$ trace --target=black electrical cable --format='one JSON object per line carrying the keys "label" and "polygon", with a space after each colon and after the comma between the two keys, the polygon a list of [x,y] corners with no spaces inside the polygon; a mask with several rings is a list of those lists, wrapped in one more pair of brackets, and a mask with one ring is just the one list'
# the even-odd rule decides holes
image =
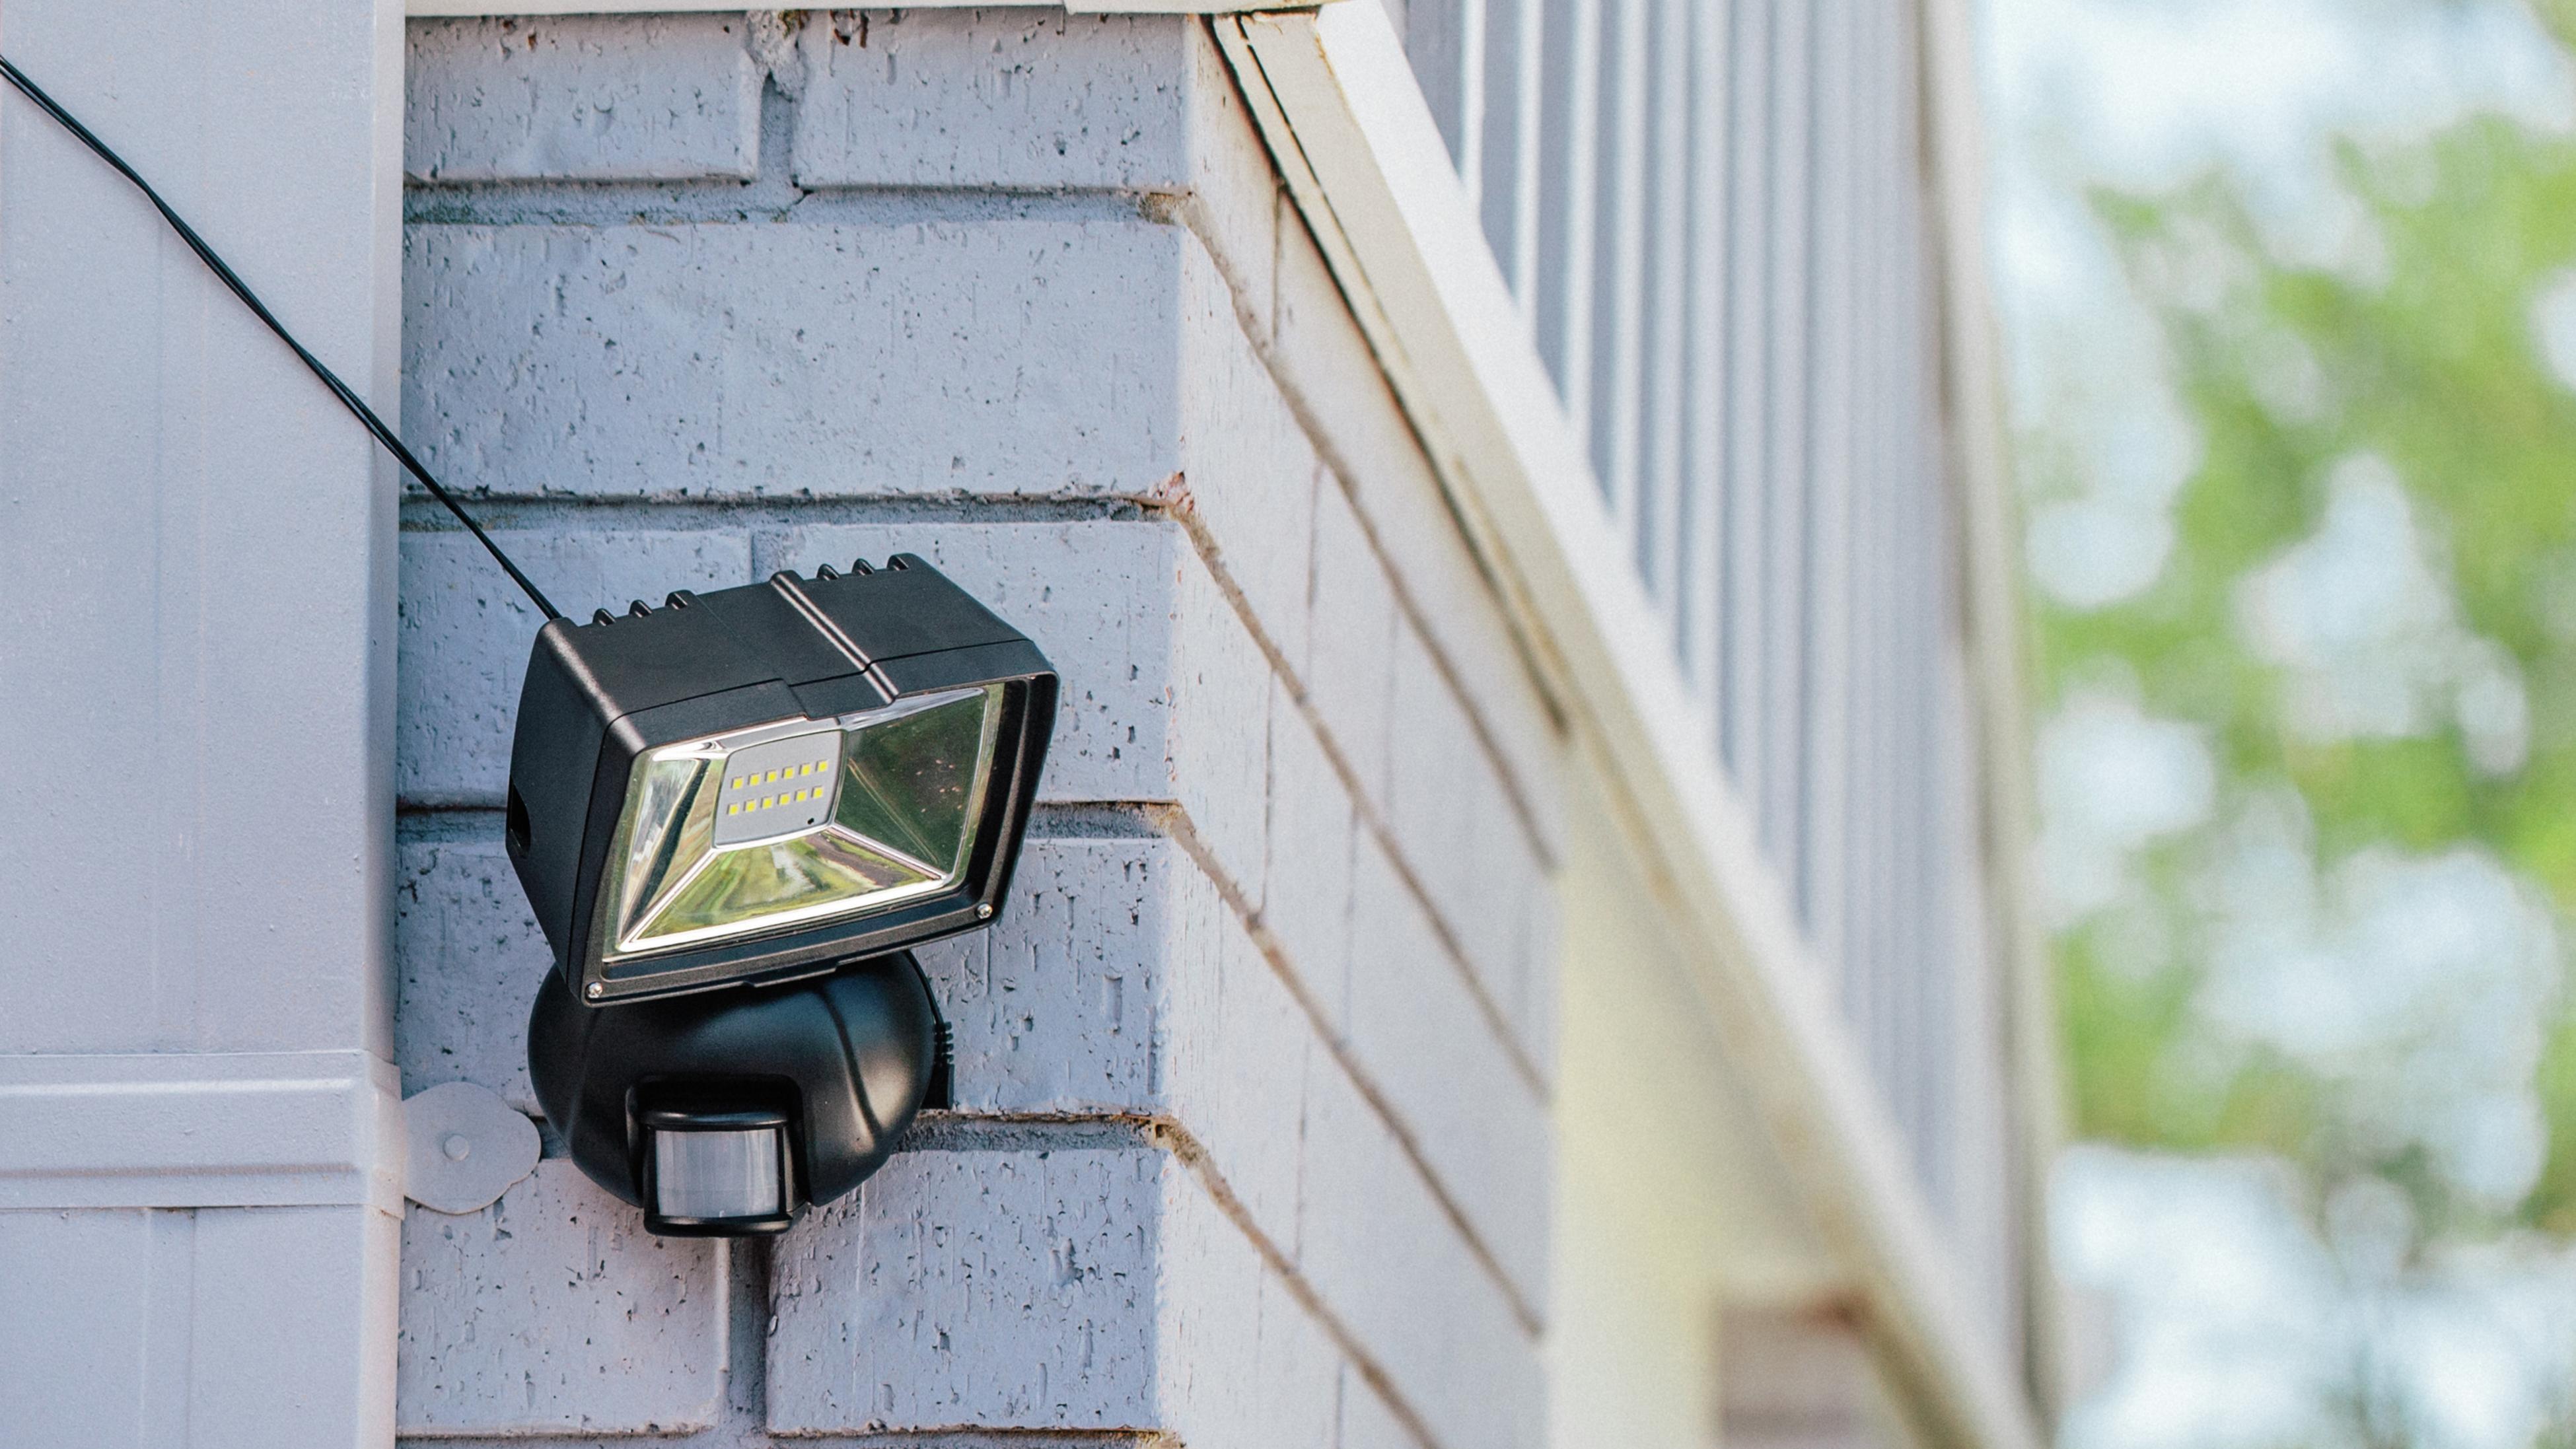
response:
{"label": "black electrical cable", "polygon": [[284,342],[357,420],[413,476],[467,528],[549,621],[564,617],[362,399],[296,339],[222,259],[130,165],[2,55],[0,75],[134,185],[197,256],[271,332]]}

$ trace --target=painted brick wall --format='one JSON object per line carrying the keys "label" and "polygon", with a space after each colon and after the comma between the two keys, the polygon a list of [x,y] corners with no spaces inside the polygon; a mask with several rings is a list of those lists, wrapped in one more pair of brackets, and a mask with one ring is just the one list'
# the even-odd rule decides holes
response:
{"label": "painted brick wall", "polygon": [[[1065,704],[1015,895],[996,929],[924,953],[957,1039],[958,1111],[933,1115],[864,1191],[767,1243],[661,1242],[558,1158],[479,1215],[411,1211],[405,1230],[399,1415],[407,1436],[569,1442],[650,1433],[724,1444],[877,1435],[976,1442],[989,1431],[1168,1434],[1187,1444],[1534,1449],[1542,1430],[1560,740],[1416,449],[1196,21],[1005,10],[415,22],[409,36],[403,429],[451,481],[482,491],[494,530],[570,612],[910,550],[925,554],[1033,636],[1064,675]],[[511,714],[534,616],[463,536],[417,502],[406,507],[402,557],[398,1048],[407,1091],[468,1079],[533,1112],[522,1056],[525,1006],[548,959],[498,843]]]}

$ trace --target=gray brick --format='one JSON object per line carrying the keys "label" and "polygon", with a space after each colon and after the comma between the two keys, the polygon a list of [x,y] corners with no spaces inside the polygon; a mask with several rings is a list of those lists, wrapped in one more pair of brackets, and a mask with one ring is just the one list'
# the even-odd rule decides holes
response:
{"label": "gray brick", "polygon": [[1323,1004],[1337,1034],[1349,1031],[1348,967],[1351,951],[1352,854],[1357,826],[1347,790],[1326,759],[1312,728],[1281,692],[1275,692],[1271,725],[1267,884],[1260,916],[1313,994]]}
{"label": "gray brick", "polygon": [[1032,1113],[1155,1110],[1159,1104],[1158,1052],[1162,1050],[1165,948],[1173,927],[1173,896],[1194,868],[1172,842],[1158,837],[1030,839],[1016,872],[1009,902],[992,929],[927,946],[919,954],[954,1034],[957,1106],[971,1110]]}
{"label": "gray brick", "polygon": [[1524,1053],[1543,1073],[1552,1059],[1545,990],[1552,967],[1547,909],[1553,885],[1520,816],[1498,791],[1472,801],[1473,843],[1468,877],[1485,900],[1510,903],[1505,908],[1459,916],[1456,923],[1460,938],[1474,958],[1492,963],[1492,977],[1498,988],[1497,1004],[1511,1022]]}
{"label": "gray brick", "polygon": [[1185,255],[1184,400],[1182,450],[1185,497],[1180,506],[1197,516],[1215,546],[1215,564],[1240,592],[1262,632],[1287,661],[1301,660],[1306,652],[1317,464],[1315,452],[1235,317],[1224,280],[1195,242]]}
{"label": "gray brick", "polygon": [[[1399,853],[1437,899],[1470,908],[1476,897],[1446,894],[1461,881],[1473,881],[1472,855],[1477,821],[1471,813],[1480,794],[1499,793],[1501,782],[1476,742],[1469,712],[1438,671],[1419,631],[1407,621],[1399,623],[1392,638],[1389,782],[1378,806]],[[1500,963],[1478,961],[1479,975],[1499,979]],[[1442,912],[1454,926],[1459,911]]]}
{"label": "gray brick", "polygon": [[[1408,626],[1398,626],[1394,667],[1391,775],[1382,813],[1397,848],[1492,1002],[1509,1014],[1524,1000],[1520,912],[1496,906],[1519,893],[1543,889],[1546,878],[1518,815],[1510,809],[1494,758],[1477,746],[1467,710],[1437,670],[1419,635]],[[1525,1050],[1531,1047],[1526,1021],[1513,1017]]]}
{"label": "gray brick", "polygon": [[[474,540],[463,532],[407,532],[402,536],[397,689],[397,792],[408,803],[499,806],[505,794],[516,708],[531,644],[542,620]],[[657,605],[671,590],[727,587],[750,582],[750,538],[742,531],[675,532],[612,528],[600,531],[499,531],[494,536],[551,598],[577,620],[604,606],[619,611],[637,596]]]}
{"label": "gray brick", "polygon": [[1166,1197],[1158,1326],[1165,1423],[1181,1444],[1316,1449],[1331,1443],[1340,1355],[1324,1330],[1236,1225],[1193,1180]]}
{"label": "gray brick", "polygon": [[1560,903],[1552,881],[1546,887],[1531,891],[1519,904],[1522,923],[1519,934],[1523,996],[1517,1008],[1531,1057],[1543,1080],[1553,1087],[1559,1055],[1562,986],[1558,967],[1561,923]]}
{"label": "gray brick", "polygon": [[1264,886],[1266,812],[1260,783],[1266,781],[1271,692],[1276,681],[1268,662],[1196,552],[1182,550],[1174,598],[1175,641],[1164,687],[1173,701],[1171,789],[1220,868],[1249,901],[1259,902]]}
{"label": "gray brick", "polygon": [[405,104],[405,170],[411,177],[430,182],[559,180],[616,181],[752,177],[757,164],[761,70],[744,49],[742,15],[578,16],[413,21],[409,28]]}
{"label": "gray brick", "polygon": [[406,1093],[453,1081],[477,1082],[529,1114],[539,1112],[527,1074],[525,1028],[532,1000],[553,958],[497,835],[497,817],[492,817],[496,833],[490,840],[406,842],[397,850],[395,1052]]}
{"label": "gray brick", "polygon": [[[1265,143],[1247,114],[1221,54],[1205,31],[1194,25],[1189,31],[1192,79],[1192,161],[1188,191],[1181,197],[1177,212],[1205,248],[1232,293],[1231,304],[1246,334],[1261,347],[1269,346],[1274,325],[1277,235],[1281,220],[1278,199],[1282,193]],[[1291,214],[1286,224],[1302,226]]]}
{"label": "gray brick", "polygon": [[768,1427],[776,1433],[861,1432],[970,1425],[1003,1429],[1151,1428],[1156,1418],[1154,1312],[1161,1203],[1174,1169],[1163,1152],[1138,1149],[915,1151],[899,1155],[855,1196],[809,1216],[780,1242],[773,1272],[773,1328],[767,1374]]}
{"label": "gray brick", "polygon": [[548,1160],[489,1208],[455,1217],[411,1205],[403,1223],[401,1316],[396,1391],[399,1431],[408,1434],[636,1433],[685,1430],[710,1424],[721,1406],[725,1339],[725,1248],[710,1240],[654,1238],[644,1232],[636,1212],[593,1186],[567,1160]]}
{"label": "gray brick", "polygon": [[1297,1266],[1444,1445],[1534,1449],[1543,1435],[1542,1372],[1536,1342],[1519,1327],[1500,1285],[1475,1262],[1364,1100],[1335,1072],[1318,1070],[1309,1081]]}
{"label": "gray brick", "polygon": [[1188,184],[1190,139],[1187,55],[1197,23],[1182,16],[1086,16],[1028,9],[930,10],[813,15],[799,35],[804,74],[796,115],[795,178],[805,187],[881,186],[1173,190]]}
{"label": "gray brick", "polygon": [[1147,495],[1177,470],[1179,232],[1141,219],[1031,219],[827,224],[695,224],[662,226],[416,225],[406,230],[404,418],[415,445],[447,472],[511,494],[856,496],[896,494]]}
{"label": "gray brick", "polygon": [[1520,1302],[1536,1312],[1546,1303],[1549,1193],[1533,1186],[1549,1180],[1553,1157],[1548,1106],[1518,1069],[1468,994],[1459,965],[1441,946],[1420,903],[1400,880],[1373,839],[1361,839],[1354,867],[1350,985],[1350,1049],[1510,1281]]}
{"label": "gray brick", "polygon": [[1167,967],[1166,1046],[1161,1068],[1168,1111],[1193,1133],[1246,1212],[1273,1241],[1284,1245],[1294,1240],[1299,1200],[1303,1082],[1325,1060],[1315,1031],[1275,968],[1262,956],[1244,925],[1213,891],[1177,892],[1177,926]]}
{"label": "gray brick", "polygon": [[1326,473],[1318,490],[1312,568],[1312,623],[1301,677],[1328,736],[1359,780],[1366,799],[1382,807],[1388,779],[1397,604],[1389,582],[1340,486]]}

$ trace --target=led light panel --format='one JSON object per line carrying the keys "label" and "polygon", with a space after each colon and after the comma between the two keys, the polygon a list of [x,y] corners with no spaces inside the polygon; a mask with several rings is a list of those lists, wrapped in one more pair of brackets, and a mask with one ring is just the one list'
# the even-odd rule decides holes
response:
{"label": "led light panel", "polygon": [[804,720],[667,746],[639,756],[601,902],[606,961],[876,911],[955,886],[965,869],[991,768],[1000,685],[938,694],[839,719],[820,731]]}
{"label": "led light panel", "polygon": [[762,584],[671,597],[666,606],[549,623],[537,637],[521,699],[504,830],[512,860],[576,1000],[597,1007],[744,982],[793,979],[988,923],[1000,909],[1026,825],[1055,710],[1057,680],[1040,651],[917,555],[895,555],[880,568],[776,574]]}

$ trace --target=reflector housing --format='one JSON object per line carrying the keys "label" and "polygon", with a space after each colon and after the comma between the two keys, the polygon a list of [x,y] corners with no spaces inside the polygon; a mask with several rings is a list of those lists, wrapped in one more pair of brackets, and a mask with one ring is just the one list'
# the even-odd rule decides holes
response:
{"label": "reflector housing", "polygon": [[1002,905],[1054,715],[1056,677],[1033,645],[916,556],[896,554],[885,568],[807,579],[783,572],[764,584],[702,594],[674,593],[664,608],[550,623],[537,637],[517,720],[506,836],[513,861],[576,997],[591,1005],[813,973],[860,955],[893,950],[985,923]]}

